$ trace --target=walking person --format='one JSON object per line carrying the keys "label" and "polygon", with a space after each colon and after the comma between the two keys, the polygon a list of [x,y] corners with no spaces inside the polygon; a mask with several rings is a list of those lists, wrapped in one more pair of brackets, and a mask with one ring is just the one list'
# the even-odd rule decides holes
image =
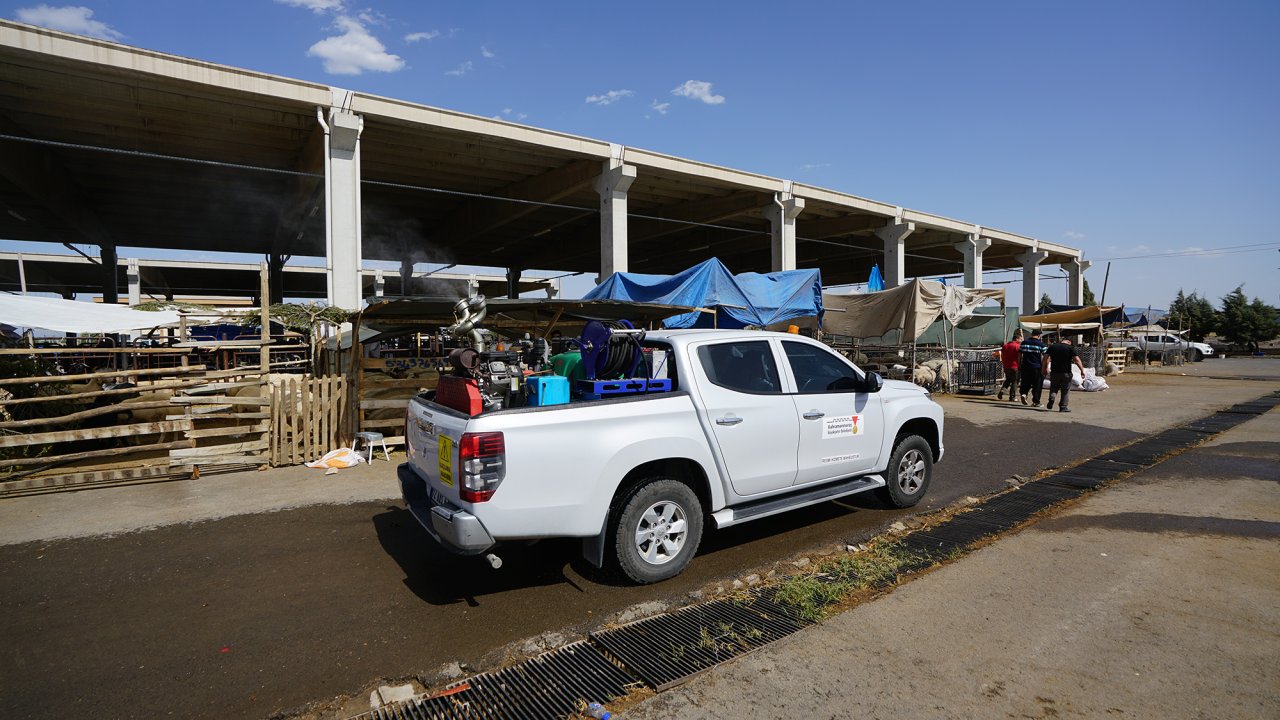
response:
{"label": "walking person", "polygon": [[1022,342],[1019,347],[1020,359],[1019,375],[1020,379],[1019,400],[1025,405],[1029,404],[1027,394],[1031,392],[1033,407],[1040,407],[1043,385],[1043,356],[1047,348],[1041,337],[1042,333],[1041,329],[1033,329],[1030,337]]}
{"label": "walking person", "polygon": [[1001,361],[1004,372],[1004,381],[997,395],[997,400],[1002,400],[1004,392],[1008,390],[1010,402],[1016,401],[1019,385],[1019,351],[1023,334],[1021,328],[1015,330],[1010,341],[1003,344],[1000,349],[993,352],[993,356],[997,357]]}
{"label": "walking person", "polygon": [[1050,387],[1047,402],[1047,410],[1053,410],[1056,395],[1060,390],[1061,396],[1058,404],[1060,412],[1071,412],[1068,406],[1068,401],[1072,378],[1071,366],[1073,362],[1080,370],[1082,377],[1084,373],[1084,367],[1078,353],[1069,339],[1061,338],[1056,342],[1049,346],[1046,351],[1048,358],[1046,370],[1050,380]]}

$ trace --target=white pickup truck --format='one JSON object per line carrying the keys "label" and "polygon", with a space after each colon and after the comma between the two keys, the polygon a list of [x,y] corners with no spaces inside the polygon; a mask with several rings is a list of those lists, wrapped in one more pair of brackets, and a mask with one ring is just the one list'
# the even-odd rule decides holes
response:
{"label": "white pickup truck", "polygon": [[398,472],[407,507],[435,540],[456,554],[485,555],[496,568],[502,562],[493,552],[498,543],[557,537],[582,538],[585,558],[597,567],[612,565],[636,583],[653,583],[679,574],[696,553],[707,521],[722,528],[876,488],[894,507],[914,506],[928,490],[933,466],[943,455],[943,411],[921,387],[864,372],[820,342],[792,334],[722,330],[678,330],[647,333],[642,345],[655,350],[674,389],[666,392],[548,406],[502,409],[471,416],[434,402],[429,391],[409,403],[405,433],[409,460]]}
{"label": "white pickup truck", "polygon": [[1112,339],[1108,343],[1113,347],[1121,347],[1137,349],[1149,353],[1180,352],[1186,354],[1191,360],[1200,361],[1214,356],[1214,349],[1209,344],[1191,341],[1174,334],[1144,334]]}

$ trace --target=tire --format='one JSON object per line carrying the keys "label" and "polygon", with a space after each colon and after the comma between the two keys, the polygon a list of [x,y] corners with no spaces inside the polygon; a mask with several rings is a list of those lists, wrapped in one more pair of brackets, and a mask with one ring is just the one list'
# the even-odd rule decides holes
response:
{"label": "tire", "polygon": [[931,479],[933,463],[932,449],[925,439],[917,435],[909,435],[899,438],[890,459],[887,471],[887,485],[879,491],[882,499],[897,508],[907,508],[916,505],[927,492]]}
{"label": "tire", "polygon": [[[689,486],[671,479],[656,478],[640,484],[630,490],[618,506],[610,533],[613,543],[612,554],[622,575],[636,584],[651,584],[674,577],[685,569],[697,551],[703,531],[703,510],[697,496]],[[660,542],[665,535],[667,542]]]}
{"label": "tire", "polygon": [[1195,349],[1194,352],[1194,361],[1199,362],[1204,361],[1205,357],[1202,351]]}

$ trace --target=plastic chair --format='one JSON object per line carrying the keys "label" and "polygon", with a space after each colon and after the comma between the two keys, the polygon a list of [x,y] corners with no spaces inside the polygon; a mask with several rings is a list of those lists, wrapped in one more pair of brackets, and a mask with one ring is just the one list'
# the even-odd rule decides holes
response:
{"label": "plastic chair", "polygon": [[366,451],[366,460],[371,463],[375,448],[375,445],[380,445],[383,450],[385,459],[390,462],[389,451],[382,433],[366,431],[356,433],[352,451],[359,453],[362,441]]}

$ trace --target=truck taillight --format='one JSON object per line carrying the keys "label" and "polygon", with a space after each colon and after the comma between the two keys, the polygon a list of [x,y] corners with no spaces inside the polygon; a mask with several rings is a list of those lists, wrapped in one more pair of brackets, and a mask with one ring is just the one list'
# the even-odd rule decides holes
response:
{"label": "truck taillight", "polygon": [[460,482],[460,500],[476,503],[488,501],[501,483],[505,476],[505,440],[502,432],[484,432],[480,433],[464,433],[459,440],[459,463],[461,467]]}

